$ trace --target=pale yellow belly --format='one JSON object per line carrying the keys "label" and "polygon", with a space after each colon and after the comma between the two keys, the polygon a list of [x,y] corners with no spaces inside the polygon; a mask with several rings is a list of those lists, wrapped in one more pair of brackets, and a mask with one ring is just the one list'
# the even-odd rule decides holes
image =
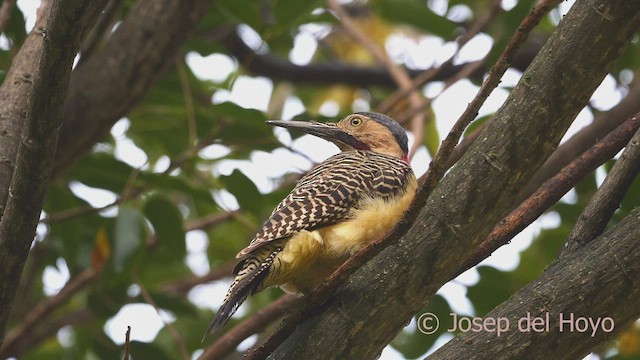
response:
{"label": "pale yellow belly", "polygon": [[372,242],[378,240],[387,232],[393,228],[408,207],[414,196],[416,187],[414,180],[405,195],[390,201],[371,199],[362,204],[361,209],[353,211],[349,220],[330,226],[310,232],[304,231],[295,235],[288,241],[283,250],[274,263],[275,267],[280,267],[264,282],[266,286],[281,286],[286,292],[299,292],[308,293],[320,285],[324,279],[334,271],[351,256]]}
{"label": "pale yellow belly", "polygon": [[317,230],[325,241],[325,253],[327,257],[347,258],[372,242],[378,239],[395,226],[409,205],[416,190],[412,187],[403,197],[394,201],[386,201],[378,199],[371,199],[364,203],[360,210],[355,210],[352,214],[351,219],[329,227]]}

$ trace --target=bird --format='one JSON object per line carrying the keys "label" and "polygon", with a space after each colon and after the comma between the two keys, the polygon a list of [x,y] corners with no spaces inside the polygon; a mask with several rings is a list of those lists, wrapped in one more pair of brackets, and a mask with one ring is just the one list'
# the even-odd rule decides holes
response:
{"label": "bird", "polygon": [[330,141],[342,151],[316,166],[300,179],[288,196],[279,203],[247,247],[238,253],[239,262],[233,271],[234,279],[223,302],[205,335],[213,333],[224,325],[248,296],[270,287],[278,286],[286,292],[307,295],[321,285],[325,279],[351,256],[386,233],[398,222],[415,195],[417,181],[408,160],[408,140],[406,132],[400,124],[386,115],[374,112],[358,112],[347,116],[336,123],[270,120],[268,124],[307,133]]}

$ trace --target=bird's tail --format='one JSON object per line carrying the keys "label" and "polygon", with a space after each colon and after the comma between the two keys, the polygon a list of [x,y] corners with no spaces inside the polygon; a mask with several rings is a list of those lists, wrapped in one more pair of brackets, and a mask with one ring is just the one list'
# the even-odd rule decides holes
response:
{"label": "bird's tail", "polygon": [[282,247],[279,246],[274,249],[268,249],[264,248],[238,263],[233,272],[235,276],[234,280],[228,291],[223,303],[208,328],[202,340],[209,334],[211,334],[224,325],[246,299],[249,296],[262,289],[263,281],[269,273],[270,267],[278,253],[282,252]]}

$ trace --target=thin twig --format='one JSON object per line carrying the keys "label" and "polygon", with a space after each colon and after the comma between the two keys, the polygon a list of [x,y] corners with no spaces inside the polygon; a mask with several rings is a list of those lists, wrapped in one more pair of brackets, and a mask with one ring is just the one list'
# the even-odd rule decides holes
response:
{"label": "thin twig", "polygon": [[169,293],[177,295],[185,295],[193,288],[198,285],[214,281],[226,277],[231,276],[234,268],[238,260],[234,259],[233,260],[223,264],[211,270],[208,274],[201,276],[193,276],[181,279],[173,280],[162,285],[163,290]]}
{"label": "thin twig", "polygon": [[[121,196],[111,203],[100,207],[83,206],[48,215],[47,217],[40,220],[40,223],[47,224],[51,224],[71,219],[77,217],[96,213],[119,205],[128,200],[135,198],[143,193],[143,189],[138,187],[133,187],[133,182],[141,170],[135,168],[129,178]],[[168,175],[174,170],[178,168],[185,162],[194,156],[201,150],[213,142],[213,135],[208,135],[198,140],[200,141],[171,160],[167,169],[160,174],[164,175]]]}
{"label": "thin twig", "polygon": [[238,211],[228,211],[226,212],[214,213],[206,216],[202,218],[193,220],[187,221],[185,225],[185,231],[204,230],[219,224],[230,220],[234,218],[238,213]]}
{"label": "thin twig", "polygon": [[[640,171],[640,130],[638,130],[628,143],[624,151],[607,176],[605,180],[591,199],[577,220],[560,255],[562,257],[582,247],[600,235],[604,230],[607,224],[619,206],[629,188]],[[633,118],[637,119],[640,118],[640,113]]]}
{"label": "thin twig", "polygon": [[115,23],[115,18],[118,13],[118,10],[123,0],[111,0],[106,4],[95,25],[91,31],[87,35],[82,44],[80,51],[81,55],[78,66],[82,64],[90,58],[101,44],[102,40],[107,37]]}
{"label": "thin twig", "polygon": [[486,98],[499,82],[502,75],[508,67],[514,54],[520,47],[530,32],[542,18],[559,0],[543,0],[525,17],[506,47],[496,65],[491,69],[478,94],[454,126],[443,142],[426,173],[421,179],[419,188],[411,205],[394,229],[381,239],[372,243],[347,261],[331,275],[326,284],[317,289],[304,303],[301,309],[295,311],[289,316],[284,319],[280,327],[262,344],[254,348],[247,353],[247,359],[260,359],[265,358],[275,350],[295,329],[302,321],[322,307],[322,305],[336,289],[344,283],[351,273],[368,261],[385,248],[397,242],[413,223],[432,192],[444,174],[449,157],[467,125],[475,118],[478,110]]}
{"label": "thin twig", "polygon": [[195,143],[197,138],[195,110],[192,91],[189,82],[188,76],[185,67],[184,61],[180,59],[176,59],[175,64],[180,82],[182,90],[184,97],[185,107],[187,119],[189,138],[189,143]]}
{"label": "thin twig", "polygon": [[[374,42],[370,40],[366,34],[357,27],[349,15],[337,0],[329,0],[328,4],[331,10],[335,12],[342,24],[344,28],[349,34],[366,48],[387,70],[394,80],[402,90],[408,91],[408,99],[412,107],[416,107],[420,104],[421,96],[419,92],[413,87],[411,78],[406,71],[389,59],[384,50],[377,46]],[[412,119],[411,129],[415,139],[414,143],[409,152],[409,158],[413,155],[418,146],[422,144],[424,134],[423,130],[426,117],[424,113],[418,113]]]}
{"label": "thin twig", "polygon": [[277,300],[266,307],[258,311],[252,316],[234,327],[219,338],[210,346],[206,350],[200,357],[199,360],[207,360],[222,359],[234,351],[240,343],[252,335],[261,332],[269,325],[280,318],[292,308],[301,302],[302,298],[291,295],[284,295]]}
{"label": "thin twig", "polygon": [[415,115],[417,113],[423,111],[429,107],[436,98],[444,92],[444,91],[463,79],[467,79],[485,65],[486,60],[488,59],[488,55],[481,60],[469,62],[456,73],[450,77],[444,82],[442,91],[437,96],[429,98],[423,98],[417,107],[409,108],[395,118],[400,122],[403,122]]}
{"label": "thin twig", "polygon": [[126,360],[130,360],[130,340],[131,326],[127,326],[127,330],[125,334],[124,352],[123,359]]}
{"label": "thin twig", "polygon": [[[502,10],[502,0],[493,0],[490,9],[485,16],[481,17],[469,27],[467,32],[456,40],[457,48],[453,55],[436,67],[425,70],[412,80],[411,88],[416,89],[426,83],[431,81],[438,76],[444,71],[450,69],[460,50],[472,39],[488,26]],[[398,101],[408,95],[409,89],[400,89],[386,98],[378,107],[378,111],[384,113],[389,112]],[[471,63],[465,65],[466,68]]]}
{"label": "thin twig", "polygon": [[7,335],[4,342],[3,347],[9,349],[13,347],[15,342],[18,342],[21,338],[26,337],[31,333],[33,328],[40,324],[42,320],[55,310],[60,305],[66,301],[96,278],[97,274],[94,269],[88,268],[69,280],[57,294],[49,298],[44,299],[34,306],[32,310],[20,321],[18,326]]}
{"label": "thin twig", "polygon": [[534,193],[522,203],[497,225],[460,269],[459,274],[478,264],[496,250],[507,243],[561,198],[567,192],[586,175],[611,158],[625,146],[640,126],[640,114],[629,119],[584,153],[562,169],[559,173],[547,181]]}
{"label": "thin twig", "polygon": [[0,351],[0,358],[4,359],[9,358],[16,358],[21,359],[23,354],[28,351],[36,348],[38,344],[57,334],[60,329],[66,326],[74,326],[89,323],[95,321],[95,315],[87,308],[68,312],[41,322],[37,327],[32,328],[30,332],[24,337],[20,338],[16,341],[12,342],[11,347],[2,347]]}
{"label": "thin twig", "polygon": [[182,357],[185,360],[189,360],[190,356],[187,350],[186,345],[184,339],[173,325],[165,320],[162,316],[160,309],[151,296],[144,285],[140,280],[138,276],[134,274],[133,277],[134,282],[140,287],[141,295],[145,302],[153,307],[171,336],[177,344]]}
{"label": "thin twig", "polygon": [[14,0],[4,0],[1,6],[0,7],[0,34],[1,34],[5,31],[6,27],[7,26],[11,16],[11,12],[17,2]]}

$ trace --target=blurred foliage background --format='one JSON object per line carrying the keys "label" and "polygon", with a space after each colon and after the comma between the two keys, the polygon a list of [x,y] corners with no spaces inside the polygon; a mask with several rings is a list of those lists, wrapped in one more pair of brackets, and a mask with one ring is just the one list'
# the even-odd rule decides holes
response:
{"label": "blurred foliage background", "polygon": [[[93,149],[56,178],[50,187],[38,232],[23,278],[1,356],[27,359],[112,359],[122,357],[126,328],[117,329],[117,339],[105,330],[107,322],[129,304],[143,304],[164,314],[158,334],[144,341],[135,338],[152,321],[141,317],[125,318],[133,336],[130,351],[134,359],[197,358],[218,335],[199,342],[225,291],[237,252],[245,246],[278,201],[286,195],[302,172],[331,152],[311,141],[312,148],[296,147],[284,132],[276,132],[263,121],[276,118],[335,119],[355,111],[379,109],[398,89],[375,55],[348,33],[323,1],[262,0],[217,0],[172,62],[148,93]],[[422,98],[432,102],[458,82],[477,87],[535,1],[445,0],[365,0],[343,3],[354,24],[412,76],[438,68],[438,73],[419,88]],[[553,260],[580,213],[612,165],[613,160],[582,181],[534,227],[532,241],[523,236],[513,241],[527,244],[516,267],[505,271],[483,264],[452,284],[459,287],[460,300],[444,294],[422,309],[447,319],[459,303],[470,304],[468,315],[483,315],[533,279]],[[424,123],[411,123],[406,95],[384,111],[404,124],[418,143],[414,167],[423,172],[449,124],[426,102]],[[605,115],[633,90],[640,46],[636,39],[608,79],[619,98],[606,109],[593,105],[584,110],[586,119]],[[419,332],[414,321],[397,336],[383,358],[419,358],[452,335],[442,330],[430,337]],[[13,6],[0,43],[0,80],[26,37],[25,6]],[[565,2],[546,16],[512,64],[512,74],[520,74],[570,6]],[[634,326],[592,354],[593,359],[640,359],[640,327]],[[252,297],[227,326],[226,331],[278,298],[283,292],[274,288]],[[458,55],[461,37],[470,34],[487,40],[491,47],[471,62]],[[135,1],[114,1],[101,42],[129,15]],[[640,200],[640,181],[636,181],[613,220],[622,219]],[[420,56],[438,51],[445,53],[430,62],[420,61]],[[266,106],[252,109],[251,100],[268,96]],[[449,104],[461,114],[466,105],[465,101]],[[476,122],[469,133],[491,117],[489,113]],[[245,349],[256,341],[255,336],[239,348]],[[206,307],[201,297],[214,296]],[[286,170],[268,171],[260,176],[254,175],[268,168]],[[252,78],[264,84],[253,88]],[[215,74],[208,77],[195,75],[201,72]],[[425,51],[411,54],[420,45]]]}

